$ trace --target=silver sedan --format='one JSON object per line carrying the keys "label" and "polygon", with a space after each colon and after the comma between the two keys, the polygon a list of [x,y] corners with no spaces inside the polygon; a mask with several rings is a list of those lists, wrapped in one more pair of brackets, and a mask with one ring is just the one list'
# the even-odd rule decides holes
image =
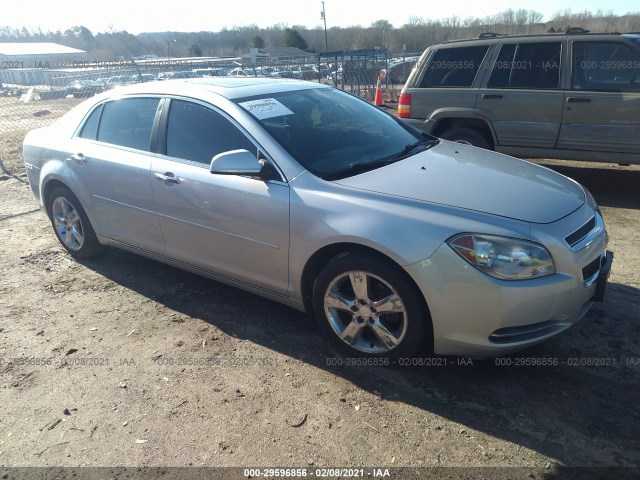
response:
{"label": "silver sedan", "polygon": [[262,78],[234,79],[221,78],[153,82],[129,86],[90,98],[51,126],[30,132],[24,142],[24,157],[33,194],[46,212],[63,247],[75,258],[97,255],[106,245],[121,248],[221,281],[313,314],[328,337],[348,354],[399,359],[425,348],[435,353],[486,357],[500,355],[537,343],[563,331],[582,318],[594,301],[601,301],[612,261],[603,219],[592,196],[581,185],[548,169],[492,152],[427,136],[354,96],[316,83]]}

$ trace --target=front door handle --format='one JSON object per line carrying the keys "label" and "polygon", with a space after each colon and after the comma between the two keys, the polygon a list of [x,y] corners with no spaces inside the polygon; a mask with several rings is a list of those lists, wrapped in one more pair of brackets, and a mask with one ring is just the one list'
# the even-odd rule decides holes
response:
{"label": "front door handle", "polygon": [[67,159],[74,161],[80,165],[83,165],[87,163],[87,160],[85,156],[81,153],[76,153],[78,154],[73,154]]}
{"label": "front door handle", "polygon": [[590,98],[582,97],[567,97],[567,103],[590,103],[591,101],[591,99]]}
{"label": "front door handle", "polygon": [[482,94],[482,99],[500,99],[504,96],[501,94]]}
{"label": "front door handle", "polygon": [[170,172],[166,172],[165,174],[155,173],[154,176],[157,180],[165,182],[165,183],[180,184],[180,179]]}

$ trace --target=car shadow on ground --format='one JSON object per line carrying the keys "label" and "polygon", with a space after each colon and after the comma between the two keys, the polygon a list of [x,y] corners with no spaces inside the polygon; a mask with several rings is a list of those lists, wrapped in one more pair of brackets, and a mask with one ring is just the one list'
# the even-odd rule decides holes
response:
{"label": "car shadow on ground", "polygon": [[[638,289],[618,284],[608,285],[606,303],[596,307],[577,325],[561,336],[500,361],[469,361],[444,357],[439,366],[385,367],[339,366],[346,360],[330,346],[311,317],[279,304],[225,285],[122,251],[112,250],[100,259],[82,263],[113,281],[175,311],[214,326],[230,336],[249,341],[341,376],[360,388],[395,402],[403,402],[494,437],[506,440],[552,457],[569,466],[640,465],[637,453],[640,449],[640,415],[637,409],[637,399],[640,394],[640,365],[634,368],[623,365],[628,345],[639,333],[633,319],[640,318],[640,307],[628,302],[640,296]],[[582,358],[616,359],[598,367],[580,364]],[[545,358],[558,360],[556,365],[527,366],[527,358],[537,363]],[[585,447],[598,444],[600,450]]]}

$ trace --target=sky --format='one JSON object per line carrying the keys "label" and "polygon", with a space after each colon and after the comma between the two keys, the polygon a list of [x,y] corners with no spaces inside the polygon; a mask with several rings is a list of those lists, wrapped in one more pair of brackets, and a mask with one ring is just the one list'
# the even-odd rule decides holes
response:
{"label": "sky", "polygon": [[[252,24],[265,27],[281,24],[288,26],[301,25],[311,28],[323,25],[320,15],[322,8],[321,1],[315,0],[182,0],[163,3],[157,0],[109,0],[105,2],[88,2],[84,0],[28,0],[24,2],[10,2],[1,9],[0,26],[8,25],[13,28],[40,28],[44,31],[64,30],[75,25],[83,25],[95,33],[113,30],[125,30],[130,33],[172,31],[214,31]],[[333,26],[346,27],[356,25],[367,26],[379,19],[386,19],[395,27],[401,27],[413,16],[436,20],[452,16],[482,18],[509,9],[533,9],[542,13],[546,21],[556,12],[570,8],[574,12],[584,11],[610,10],[617,15],[640,10],[640,3],[636,0],[612,0],[605,3],[601,0],[496,0],[492,2],[451,0],[442,1],[408,0],[325,0],[325,9],[328,29]]]}

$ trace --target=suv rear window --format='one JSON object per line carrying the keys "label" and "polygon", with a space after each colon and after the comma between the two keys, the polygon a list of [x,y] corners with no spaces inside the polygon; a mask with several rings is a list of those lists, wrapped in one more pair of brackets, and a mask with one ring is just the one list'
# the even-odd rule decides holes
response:
{"label": "suv rear window", "polygon": [[578,90],[621,91],[640,91],[640,53],[626,45],[618,42],[573,42],[573,69],[572,88]]}
{"label": "suv rear window", "polygon": [[492,73],[488,83],[488,88],[515,88],[538,89],[559,89],[562,42],[546,42],[539,43],[503,44],[493,67]]}
{"label": "suv rear window", "polygon": [[447,48],[436,51],[431,59],[420,84],[420,88],[439,87],[471,87],[489,47],[490,46],[484,45],[482,46],[474,46],[455,48]]}

